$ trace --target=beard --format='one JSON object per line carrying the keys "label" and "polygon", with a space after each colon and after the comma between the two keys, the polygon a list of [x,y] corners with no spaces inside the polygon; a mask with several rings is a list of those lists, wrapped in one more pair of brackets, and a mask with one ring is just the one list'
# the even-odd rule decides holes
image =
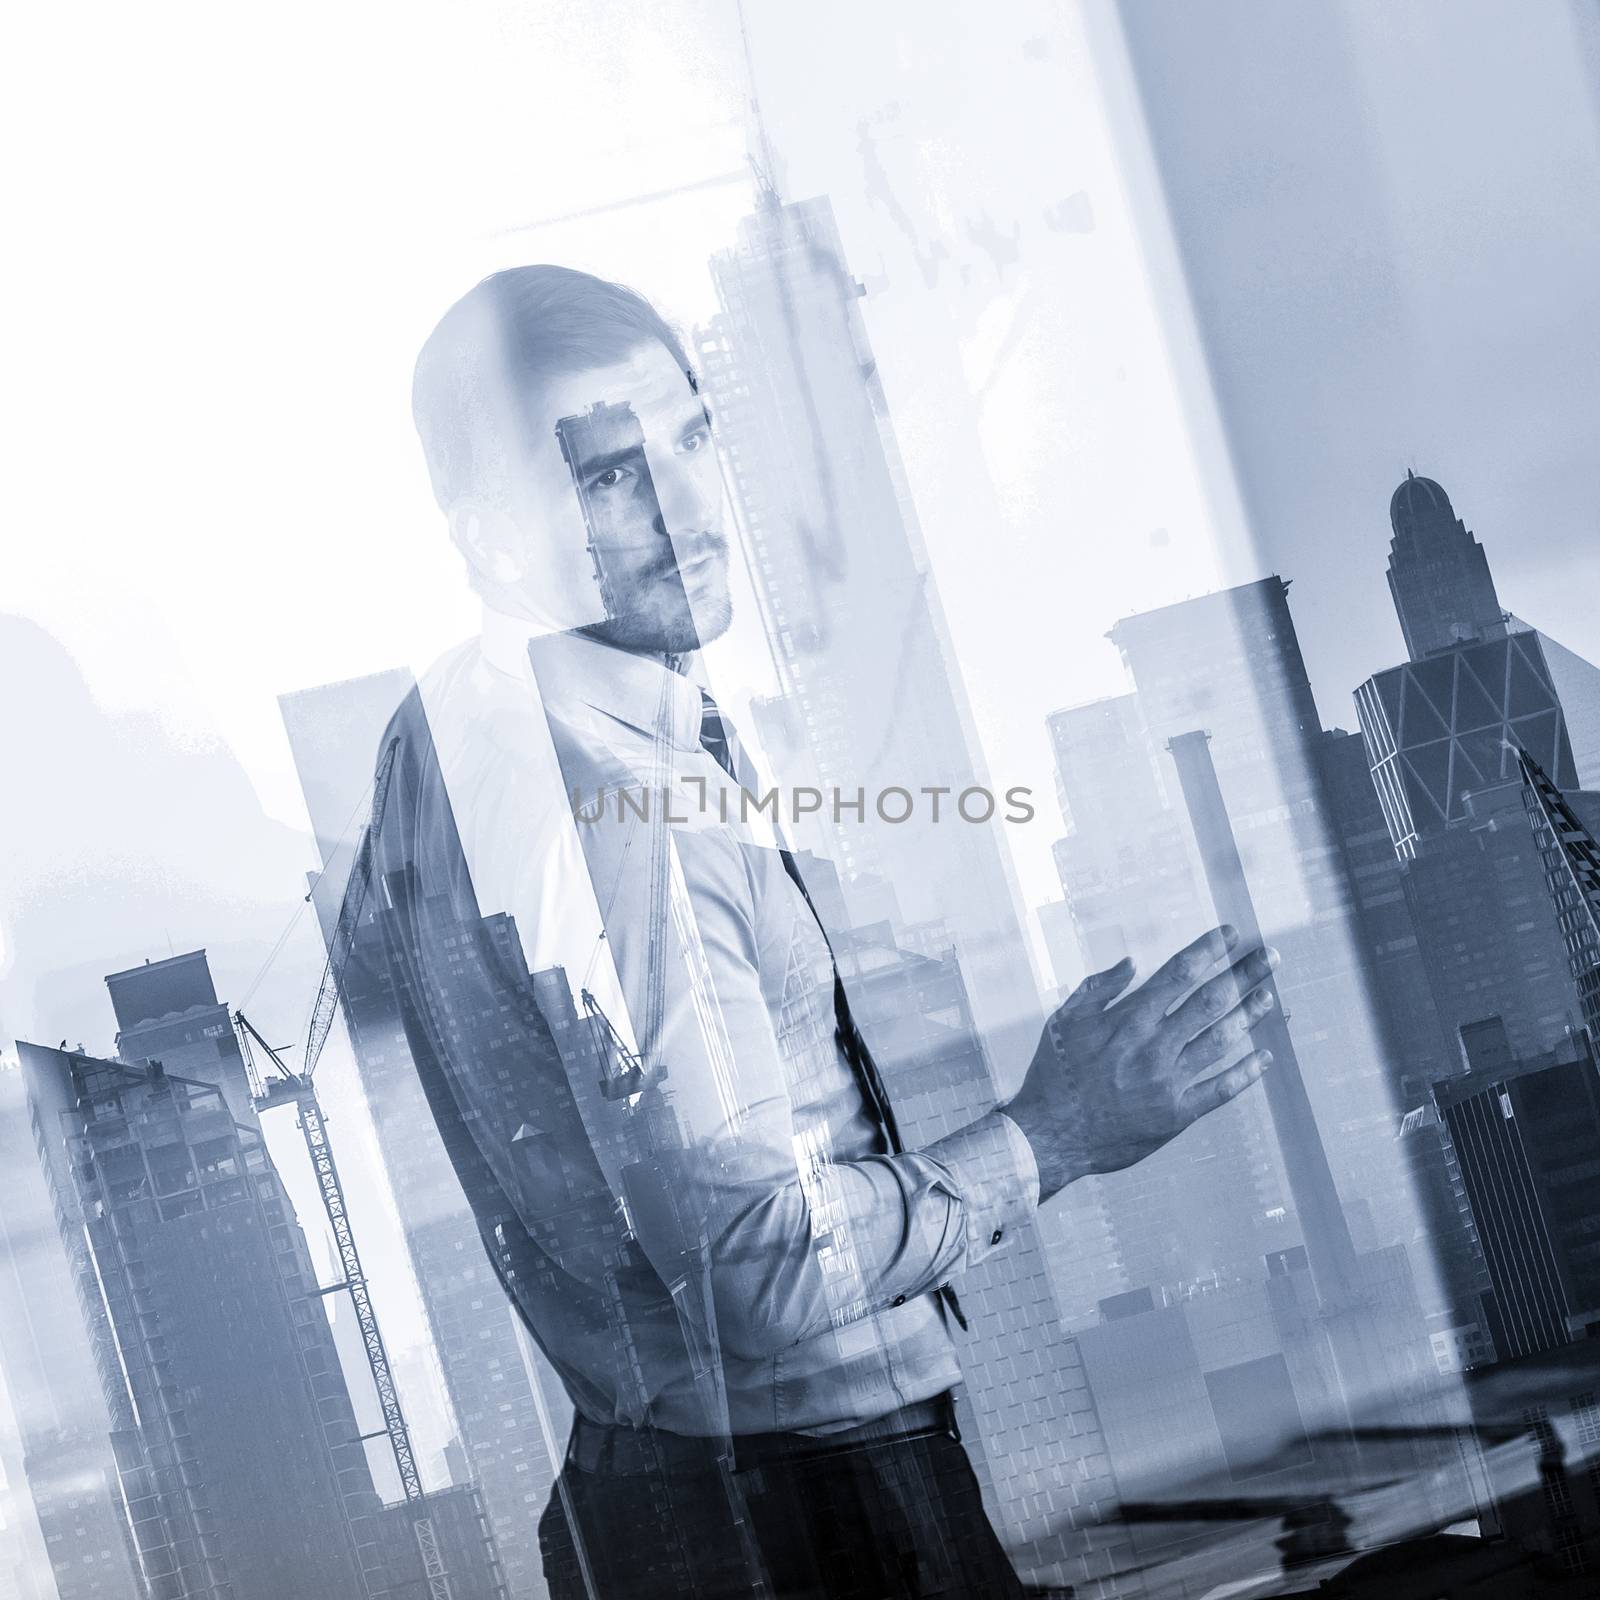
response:
{"label": "beard", "polygon": [[732,599],[725,581],[714,593],[692,605],[674,567],[664,580],[647,587],[642,602],[578,631],[596,640],[631,652],[679,655],[692,652],[724,635],[732,623]]}

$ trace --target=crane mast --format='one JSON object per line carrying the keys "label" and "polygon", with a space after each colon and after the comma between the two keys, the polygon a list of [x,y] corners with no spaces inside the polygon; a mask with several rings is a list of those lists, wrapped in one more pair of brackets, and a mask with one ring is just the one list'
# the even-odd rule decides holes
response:
{"label": "crane mast", "polygon": [[[337,1010],[345,971],[370,890],[377,836],[385,811],[400,740],[391,739],[375,775],[370,820],[362,831],[335,922],[328,939],[328,957],[312,1010],[301,1070],[296,1073],[240,1010],[233,1013],[257,1112],[292,1103],[297,1107],[297,1118],[339,1257],[342,1279],[321,1293],[349,1293],[383,1419],[383,1430],[394,1456],[405,1501],[413,1508],[412,1525],[428,1586],[429,1600],[454,1600],[438,1544],[392,1368],[361,1259],[324,1112],[313,1085],[313,1076]],[[272,1076],[265,1074],[254,1056],[256,1048],[265,1054]]]}

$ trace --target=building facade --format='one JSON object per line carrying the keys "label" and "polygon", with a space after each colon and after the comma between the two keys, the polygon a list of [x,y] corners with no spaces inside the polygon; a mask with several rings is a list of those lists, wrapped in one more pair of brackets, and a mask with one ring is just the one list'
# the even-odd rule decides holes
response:
{"label": "building facade", "polygon": [[[482,1496],[511,1600],[540,1600],[546,1594],[536,1526],[555,1480],[550,1437],[563,1437],[569,1418],[558,1404],[550,1418],[520,1346],[514,1317],[417,1078],[380,929],[369,922],[358,930],[339,990],[342,1011],[451,1412],[460,1467]],[[350,865],[351,819],[363,816],[384,728],[413,685],[410,673],[397,671],[283,697],[282,714],[327,880],[315,898],[327,937]],[[369,909],[375,913],[383,897],[377,888]]]}
{"label": "building facade", "polygon": [[[0,1356],[17,1431],[18,1481],[12,1486],[17,1517],[34,1519],[59,1600],[147,1600],[132,1539],[112,1444],[113,1423],[100,1383],[96,1355],[110,1340],[72,1189],[64,1142],[57,1133],[58,1118],[69,1109],[64,1077],[52,1073],[32,1093],[20,1067],[0,1064]],[[28,1548],[21,1527],[11,1548],[20,1561]]]}
{"label": "building facade", "polygon": [[[107,1417],[120,1497],[147,1600],[277,1600],[285,1594],[331,1600],[426,1594],[424,1560],[413,1526],[419,1507],[385,1508],[377,1492],[322,1291],[290,1202],[256,1126],[238,1123],[218,1086],[169,1073],[158,1060],[133,1064],[24,1044],[19,1048],[31,1102],[40,1110],[40,1155],[68,1255],[84,1251],[86,1322]],[[440,1555],[460,1600],[499,1600],[502,1593],[487,1538],[455,1518]]]}
{"label": "building facade", "polygon": [[1600,1077],[1588,1038],[1578,1035],[1558,1051],[1519,1059],[1499,1018],[1489,1018],[1461,1031],[1465,1072],[1435,1087],[1434,1099],[1448,1136],[1451,1163],[1487,1263],[1491,1287],[1485,1312],[1501,1360],[1516,1360],[1567,1345],[1600,1324],[1600,1157]]}

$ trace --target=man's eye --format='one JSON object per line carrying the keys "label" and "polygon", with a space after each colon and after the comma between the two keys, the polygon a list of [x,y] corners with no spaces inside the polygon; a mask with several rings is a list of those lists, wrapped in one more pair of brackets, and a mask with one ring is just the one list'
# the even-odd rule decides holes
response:
{"label": "man's eye", "polygon": [[604,470],[596,475],[591,481],[591,488],[609,489],[620,485],[630,473],[626,467],[613,467]]}
{"label": "man's eye", "polygon": [[708,428],[701,427],[684,436],[681,442],[680,448],[692,452],[698,451],[704,448],[710,441],[710,432]]}

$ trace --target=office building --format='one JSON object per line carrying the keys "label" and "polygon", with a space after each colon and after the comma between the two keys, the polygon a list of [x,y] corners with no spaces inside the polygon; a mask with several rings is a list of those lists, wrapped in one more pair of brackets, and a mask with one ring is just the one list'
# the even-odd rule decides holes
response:
{"label": "office building", "polygon": [[[1094,1324],[1077,1333],[1122,1498],[1156,1508],[1175,1502],[1170,1515],[1141,1518],[1132,1531],[1142,1565],[1159,1570],[1161,1593],[1206,1595],[1238,1581],[1237,1551],[1183,1506],[1210,1499],[1223,1514],[1249,1500],[1307,1505],[1349,1469],[1349,1440],[1343,1433],[1344,1379],[1303,1248],[1269,1255],[1256,1279],[1194,1288],[1163,1303],[1142,1289],[1102,1301]],[[1432,1364],[1410,1318],[1393,1312],[1412,1298],[1406,1253],[1397,1246],[1357,1258],[1359,1296],[1379,1311],[1368,1331],[1371,1354],[1395,1396],[1410,1396],[1371,1413],[1387,1424],[1429,1417],[1417,1398],[1432,1382]],[[1413,1515],[1425,1521],[1430,1491],[1413,1488]],[[1461,1493],[1455,1481],[1444,1494]]]}
{"label": "office building", "polygon": [[1353,909],[1366,969],[1381,999],[1374,1016],[1401,1103],[1411,1108],[1425,1101],[1429,1085],[1454,1068],[1451,1040],[1433,1001],[1420,941],[1405,890],[1405,869],[1395,853],[1369,769],[1364,741],[1357,735],[1336,728],[1323,734],[1320,751],[1322,782],[1332,828],[1353,893]]}
{"label": "office building", "polygon": [[[150,1600],[196,1596],[379,1600],[422,1578],[422,1554],[385,1514],[373,1481],[322,1296],[290,1203],[256,1129],[236,1123],[218,1087],[167,1073],[158,1061],[134,1065],[22,1044],[23,1070],[34,1106],[57,1114],[54,1127],[41,1117],[42,1140],[64,1144],[64,1163],[45,1157],[66,1250],[74,1250],[81,1229],[102,1311],[90,1328],[123,1502]],[[496,1600],[499,1589],[483,1542],[444,1552],[456,1593]]]}
{"label": "office building", "polygon": [[[1171,764],[1152,743],[1137,696],[1129,694],[1058,711],[1048,719],[1058,794],[1069,831],[1053,850],[1083,969],[1097,972],[1130,955],[1146,974],[1216,921],[1199,885]],[[1136,1167],[1092,1181],[1113,1239],[1121,1284],[1075,1270],[1068,1313],[1076,1322],[1119,1288],[1181,1291],[1193,1283],[1255,1276],[1266,1253],[1295,1241],[1280,1169],[1261,1108],[1247,1100],[1224,1108]]]}
{"label": "office building", "polygon": [[1504,638],[1508,629],[1484,551],[1454,512],[1446,493],[1437,482],[1408,470],[1406,478],[1394,491],[1389,509],[1393,534],[1388,572],[1389,587],[1412,662],[1466,643]]}
{"label": "office building", "polygon": [[1364,682],[1356,692],[1356,705],[1375,787],[1395,852],[1433,1003],[1446,1037],[1490,1014],[1500,1016],[1516,1053],[1528,1057],[1557,1046],[1582,1013],[1561,928],[1549,912],[1549,887],[1537,839],[1526,830],[1519,752],[1526,752],[1579,814],[1600,820],[1600,799],[1582,793],[1562,688],[1585,721],[1585,764],[1594,766],[1592,714],[1600,699],[1595,668],[1514,618],[1499,630],[1487,620],[1493,587],[1483,550],[1450,513],[1445,493],[1429,480],[1408,478],[1397,490],[1391,510],[1398,563],[1421,522],[1430,526],[1427,584],[1391,572],[1391,590],[1425,621],[1402,625],[1427,643],[1427,651]]}
{"label": "office building", "polygon": [[[113,1453],[111,1416],[102,1392],[96,1354],[111,1342],[72,1192],[65,1142],[54,1134],[60,1115],[70,1109],[61,1077],[46,1078],[31,1097],[19,1066],[0,1063],[0,1356],[17,1432],[17,1480],[10,1485],[18,1519],[33,1518],[38,1535],[59,1600],[146,1600]],[[22,1529],[11,1547],[21,1560],[25,1551]]]}
{"label": "office building", "polygon": [[1460,1030],[1465,1072],[1435,1086],[1434,1101],[1448,1138],[1453,1170],[1488,1267],[1491,1290],[1484,1310],[1501,1360],[1514,1360],[1565,1345],[1600,1324],[1600,1161],[1600,1082],[1593,1049],[1585,1036],[1577,1035],[1558,1050],[1527,1059],[1516,1055],[1501,1019],[1492,1017]]}
{"label": "office building", "polygon": [[[958,1286],[971,1331],[962,1352],[961,1427],[1003,1537],[1020,1565],[1043,1580],[1081,1584],[1103,1578],[1128,1560],[1125,1538],[1109,1529],[1117,1493],[1076,1345],[1060,1334],[1062,1261],[1048,1254],[1041,1216],[1016,1230],[1009,1247],[970,1271]],[[852,1013],[871,1045],[908,1147],[926,1144],[971,1123],[991,1109],[993,1091],[961,965],[951,947],[928,953],[907,948],[890,921],[859,927],[830,922],[835,960],[850,997]],[[811,896],[825,919],[843,914],[843,895],[833,864],[804,852],[799,862]],[[1106,1233],[1089,1225],[1074,1243],[1080,1260],[1104,1254]]]}
{"label": "office building", "polygon": [[[835,861],[852,924],[877,921],[880,885],[888,884],[904,926],[942,920],[962,965],[978,1025],[994,1061],[1026,1062],[1042,1015],[1010,862],[997,831],[1003,823],[952,825],[949,816],[966,790],[988,782],[867,332],[860,285],[850,273],[830,205],[822,197],[788,205],[769,192],[756,212],[740,221],[735,244],[710,261],[721,313],[695,337],[695,360],[718,420],[723,460],[786,706],[762,728],[774,782],[816,784],[827,795],[866,796],[865,820],[830,805],[796,831],[795,842]],[[886,822],[876,812],[876,796],[897,787],[920,799],[907,821]],[[928,789],[941,792],[944,820],[935,822]]]}
{"label": "office building", "polygon": [[[988,782],[895,441],[855,282],[826,199],[784,205],[771,193],[710,265],[722,311],[695,339],[696,363],[716,414],[723,457],[782,691],[755,709],[772,781],[815,785],[828,795],[866,796],[866,819],[828,808],[797,830],[795,842],[836,866],[844,925],[857,930],[888,922],[891,939],[859,948],[860,971],[843,971],[847,985],[898,995],[904,1037],[886,1015],[862,1020],[870,1044],[889,1058],[927,1048],[934,1065],[896,1075],[896,1110],[904,1129],[941,1130],[979,1115],[1014,1088],[1035,1046],[1043,1013],[1001,826],[950,820],[963,792]],[[1111,1485],[1074,1347],[1062,1338],[1052,1282],[1076,1290],[1072,1262],[1046,1257],[1032,1226],[968,1284],[974,1332],[964,1358],[979,1473],[989,1478],[997,1527],[1026,1572],[1083,1587],[1116,1566],[1116,1534],[1100,1527]],[[902,1002],[930,983],[960,988],[958,1039],[920,1037]],[[894,788],[919,797],[909,821],[889,823],[876,814],[874,797]],[[945,809],[939,822],[925,792],[935,789]]]}
{"label": "office building", "polygon": [[1561,931],[1553,911],[1537,842],[1529,826],[1519,781],[1472,795],[1464,822],[1425,844],[1416,859],[1406,864],[1404,883],[1424,955],[1431,992],[1443,1026],[1451,1032],[1491,1014],[1501,1016],[1518,1055],[1533,1055],[1556,1045],[1581,1018]]}
{"label": "office building", "polygon": [[1173,805],[1170,774],[1155,760],[1137,696],[1128,694],[1057,711],[1048,720],[1058,798],[1068,831],[1052,850],[1085,969],[1098,972],[1131,954],[1142,963],[1160,959],[1195,936],[1203,913],[1179,811]]}
{"label": "office building", "polygon": [[[412,1060],[387,959],[369,922],[358,931],[340,990],[342,1012],[426,1317],[427,1329],[449,1403],[460,1467],[479,1490],[494,1537],[510,1600],[541,1600],[546,1592],[537,1540],[537,1521],[548,1501],[569,1417],[556,1391],[543,1403],[520,1347],[513,1313],[439,1134]],[[314,898],[327,936],[344,889],[356,834],[366,815],[384,727],[413,686],[410,673],[395,671],[282,697],[282,714],[326,877]],[[369,911],[382,904],[375,890]]]}
{"label": "office building", "polygon": [[[1303,1070],[1317,1126],[1357,1245],[1413,1244],[1423,1231],[1423,1214],[1393,1137],[1405,1108],[1381,1016],[1385,1000],[1366,951],[1357,895],[1326,787],[1324,734],[1301,655],[1284,581],[1271,578],[1126,618],[1111,633],[1134,681],[1150,742],[1164,763],[1174,759],[1166,747],[1182,734],[1206,732],[1210,758],[1264,937],[1282,956],[1277,984]],[[1430,1261],[1414,1262],[1425,1304],[1434,1301]]]}
{"label": "office building", "polygon": [[1416,857],[1423,843],[1468,820],[1472,795],[1517,779],[1515,749],[1527,749],[1564,788],[1577,788],[1577,773],[1559,698],[1537,634],[1523,631],[1493,641],[1463,644],[1377,674],[1356,690],[1357,710],[1394,847],[1403,858]]}

